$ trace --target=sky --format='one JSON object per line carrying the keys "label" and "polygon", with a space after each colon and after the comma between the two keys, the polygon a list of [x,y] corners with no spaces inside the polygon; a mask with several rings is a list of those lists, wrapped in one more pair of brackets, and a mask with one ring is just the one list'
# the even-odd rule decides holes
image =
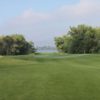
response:
{"label": "sky", "polygon": [[1,0],[0,3],[0,35],[19,34],[23,34],[26,38],[29,41],[33,41],[36,47],[37,46],[54,46],[54,39],[55,37],[65,35],[69,29],[70,26],[75,26],[80,24],[84,24],[93,26],[97,27],[100,26],[100,0]]}

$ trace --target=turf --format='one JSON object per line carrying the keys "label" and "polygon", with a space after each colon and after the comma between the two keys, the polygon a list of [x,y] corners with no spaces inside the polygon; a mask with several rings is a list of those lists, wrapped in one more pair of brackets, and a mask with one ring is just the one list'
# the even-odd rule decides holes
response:
{"label": "turf", "polygon": [[18,56],[14,56],[4,57],[0,56],[0,100],[100,100],[100,55],[77,55],[49,54],[42,55],[44,54],[40,55],[36,55]]}

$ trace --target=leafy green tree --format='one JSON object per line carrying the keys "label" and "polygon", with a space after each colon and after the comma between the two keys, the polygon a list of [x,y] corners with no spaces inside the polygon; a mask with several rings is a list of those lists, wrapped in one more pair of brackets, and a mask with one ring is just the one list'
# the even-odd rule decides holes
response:
{"label": "leafy green tree", "polygon": [[33,42],[30,42],[26,41],[24,37],[23,36],[23,35],[14,34],[14,35],[7,36],[3,36],[3,38],[1,35],[0,40],[0,54],[3,55],[19,55],[28,54],[34,52],[35,52],[35,48],[33,44]]}
{"label": "leafy green tree", "polygon": [[94,28],[90,26],[83,25],[79,25],[76,27],[70,27],[70,29],[67,34],[66,36],[58,37],[55,39],[55,42],[58,49],[60,49],[60,51],[68,53],[96,53],[100,52],[100,28]]}

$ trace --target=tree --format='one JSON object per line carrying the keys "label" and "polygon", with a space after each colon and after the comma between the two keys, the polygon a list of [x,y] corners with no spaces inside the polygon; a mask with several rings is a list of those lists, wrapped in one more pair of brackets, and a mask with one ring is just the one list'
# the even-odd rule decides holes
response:
{"label": "tree", "polygon": [[64,37],[59,37],[55,38],[55,43],[57,48],[59,52],[68,52],[69,46],[68,44],[70,44],[72,39],[70,36],[62,36]]}
{"label": "tree", "polygon": [[0,40],[0,54],[3,55],[17,55],[28,54],[34,52],[35,52],[35,48],[33,44],[33,42],[30,42],[26,41],[23,35],[14,34],[14,35],[7,36],[3,36],[3,38],[1,35]]}
{"label": "tree", "polygon": [[[55,42],[58,49],[61,49],[59,50],[67,53],[96,53],[100,52],[100,28],[94,28],[90,26],[83,25],[79,25],[76,27],[70,27],[70,29],[67,34],[66,36],[58,37],[55,39]],[[63,48],[58,48],[61,47]],[[61,42],[62,41],[64,42]]]}

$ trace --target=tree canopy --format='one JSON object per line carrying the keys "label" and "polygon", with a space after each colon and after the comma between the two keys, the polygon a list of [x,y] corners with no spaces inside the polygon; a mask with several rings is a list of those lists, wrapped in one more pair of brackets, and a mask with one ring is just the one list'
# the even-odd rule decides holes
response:
{"label": "tree canopy", "polygon": [[9,35],[6,36],[0,36],[0,55],[21,55],[28,54],[36,51],[35,50],[34,44],[35,43],[31,42],[26,41],[26,40],[23,35],[15,34],[11,35],[7,36]]}
{"label": "tree canopy", "polygon": [[61,37],[56,37],[55,39],[55,43],[57,48],[60,52],[71,53],[100,53],[100,28],[95,28],[90,26],[84,25],[79,25],[75,27],[70,27],[70,29],[66,35]]}

